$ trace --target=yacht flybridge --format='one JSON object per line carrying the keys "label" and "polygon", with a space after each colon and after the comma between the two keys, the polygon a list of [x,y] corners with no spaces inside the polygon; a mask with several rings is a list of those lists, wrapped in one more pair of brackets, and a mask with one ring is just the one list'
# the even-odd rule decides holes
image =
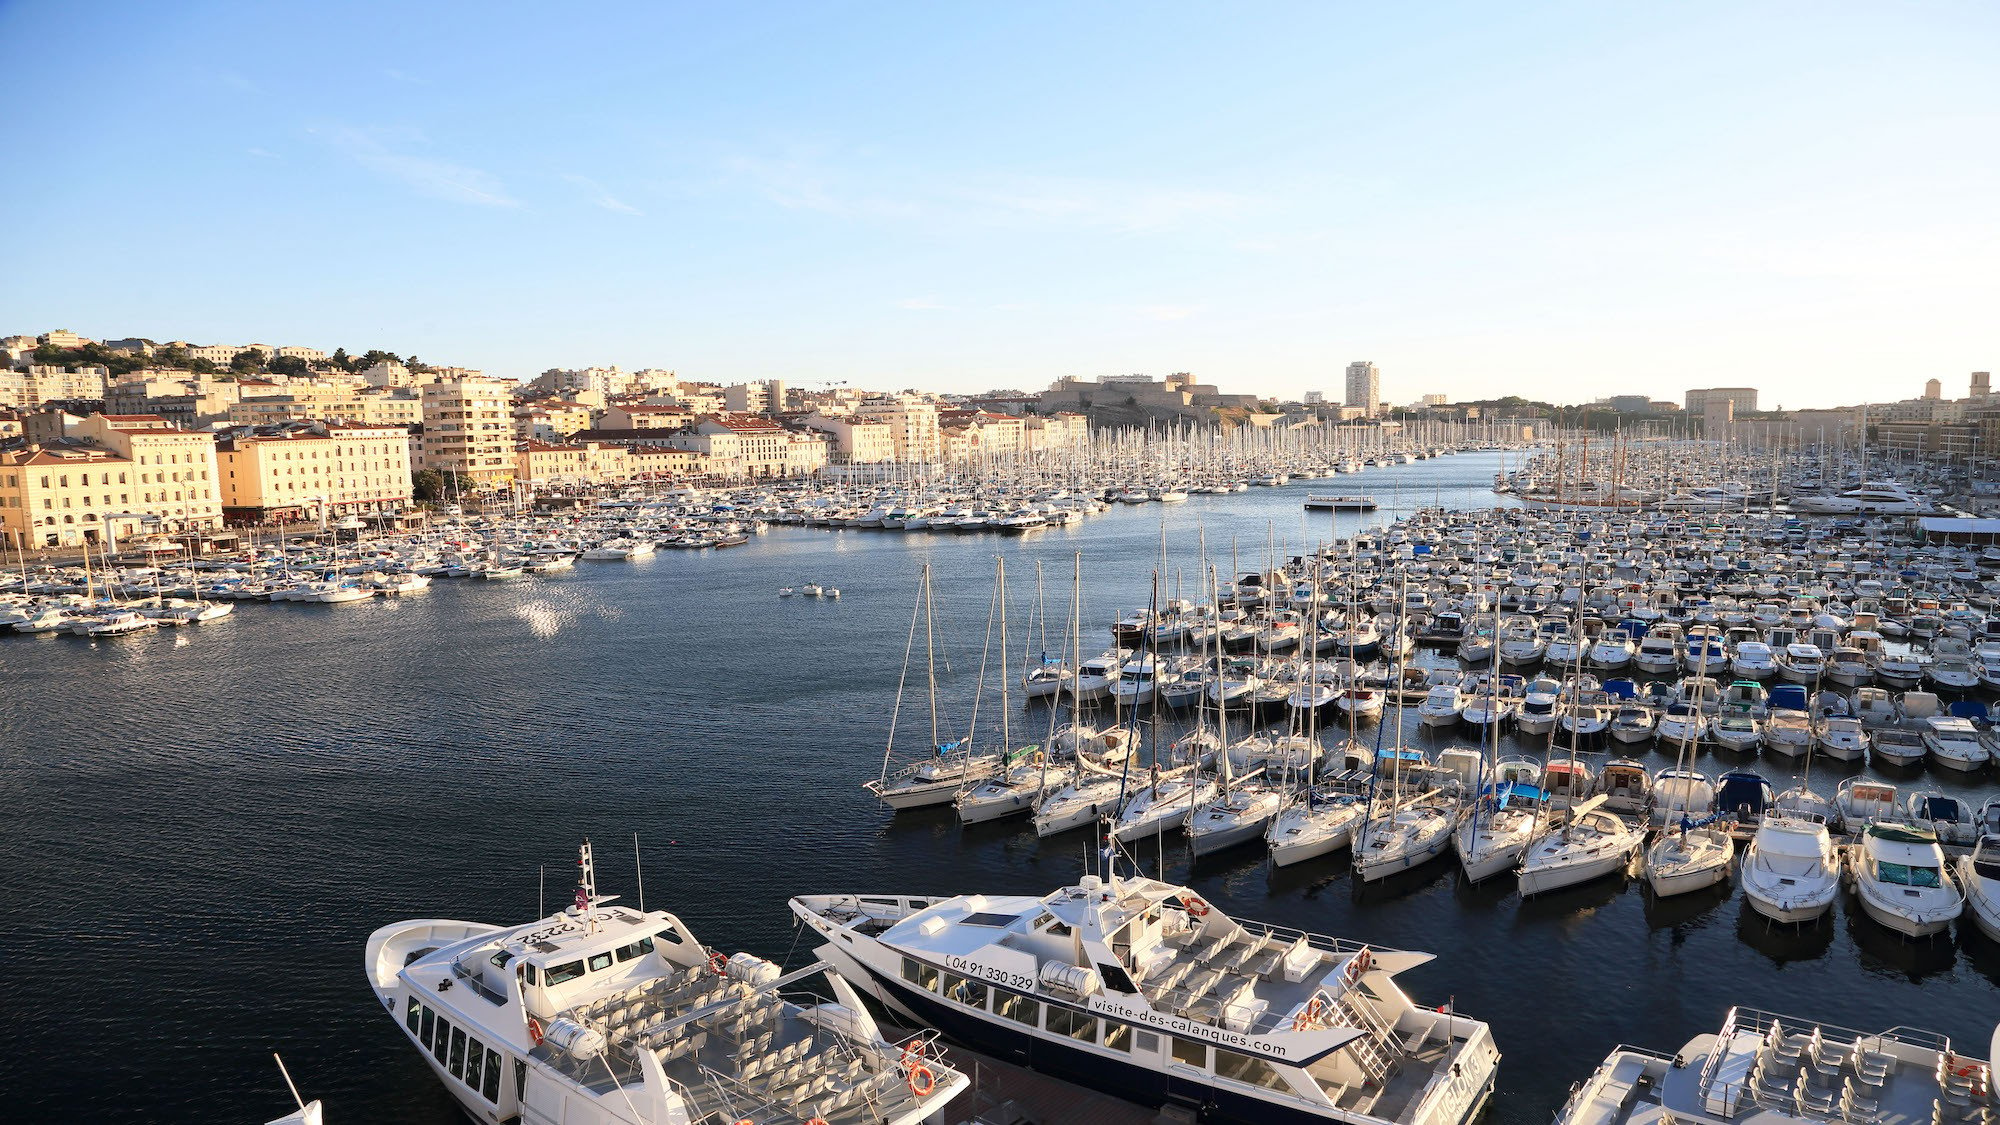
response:
{"label": "yacht flybridge", "polygon": [[1614,1050],[1589,1079],[1575,1087],[1555,1125],[1625,1125],[1639,1122],[1714,1125],[1731,1122],[1790,1123],[1979,1123],[1992,1120],[1991,1063],[1958,1053],[1946,1036],[1907,1027],[1865,1033],[1744,1008],[1731,1009],[1719,1033],[1697,1035],[1672,1057],[1629,1046]]}
{"label": "yacht flybridge", "polygon": [[1392,950],[1231,918],[1182,887],[1146,878],[1087,877],[1042,897],[969,895],[946,898],[857,895],[806,895],[791,900],[792,910],[826,940],[819,954],[842,977],[898,1014],[985,1052],[1149,1105],[1197,1108],[1210,1123],[1331,1122],[1453,1125],[1470,1120],[1490,1097],[1499,1056],[1486,1023],[1410,1000],[1393,978],[1432,959],[1430,954]]}
{"label": "yacht flybridge", "polygon": [[596,895],[589,843],[581,848],[576,903],[556,914],[517,927],[432,919],[399,922],[377,930],[368,939],[365,964],[372,989],[468,1115],[478,1121],[549,1125],[682,1125],[702,1121],[787,1125],[814,1120],[830,1125],[917,1125],[967,1088],[969,1079],[948,1065],[929,1034],[899,1044],[886,1040],[852,988],[831,973],[832,1003],[793,990],[828,967],[819,963],[791,973],[747,953],[727,956],[704,947],[673,914],[611,905],[617,896]]}

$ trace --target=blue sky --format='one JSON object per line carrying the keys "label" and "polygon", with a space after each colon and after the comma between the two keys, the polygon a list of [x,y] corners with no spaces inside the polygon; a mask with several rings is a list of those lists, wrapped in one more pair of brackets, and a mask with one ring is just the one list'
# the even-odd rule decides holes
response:
{"label": "blue sky", "polygon": [[1968,371],[1999,366],[2000,8],[1982,3],[1454,4],[57,4],[0,2],[0,33],[16,45],[3,102],[15,172],[0,181],[11,254],[0,284],[0,329],[387,349],[525,378],[553,365],[671,366],[689,377],[940,388],[1039,387],[1060,375],[1190,370],[1233,391],[1333,388],[1349,359],[1375,359],[1391,400],[1510,392],[1573,401],[1608,393],[1753,383],[1787,406],[1906,397],[1935,375],[1960,394]]}

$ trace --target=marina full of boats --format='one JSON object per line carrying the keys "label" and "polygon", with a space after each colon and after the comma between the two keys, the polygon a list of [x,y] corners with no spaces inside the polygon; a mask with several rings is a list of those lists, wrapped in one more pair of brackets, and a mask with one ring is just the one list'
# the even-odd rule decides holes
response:
{"label": "marina full of boats", "polygon": [[[296,820],[282,847],[304,853],[355,831],[354,809],[383,806],[385,831],[356,846],[385,882],[338,945],[347,1000],[303,1005],[342,1037],[366,1021],[363,1076],[330,1085],[297,1030],[280,1041],[332,1120],[459,1114],[496,1121],[849,1123],[988,1120],[1013,1093],[996,1075],[1025,1065],[1074,1097],[1115,1093],[1144,1120],[1424,1122],[1547,1120],[1574,1081],[1562,1121],[1986,1121],[1993,1108],[1987,1043],[1965,1040],[1966,1011],[1935,977],[1974,995],[1992,955],[2000,849],[1984,840],[1994,810],[1987,683],[1958,669],[1961,643],[1977,669],[1994,600],[1983,550],[1921,544],[1901,521],[1718,512],[1700,517],[1545,509],[1415,514],[1323,545],[1146,557],[1143,528],[1087,562],[1159,573],[1088,609],[1064,540],[1003,540],[990,599],[975,562],[928,550],[915,607],[890,596],[912,560],[872,533],[837,539],[861,558],[802,562],[757,549],[653,574],[699,575],[682,602],[641,602],[653,580],[607,585],[646,606],[724,605],[730,639],[846,588],[836,616],[904,649],[901,690],[890,655],[855,703],[851,667],[818,681],[745,635],[743,659],[690,642],[656,658],[605,626],[541,647],[590,668],[630,660],[627,701],[551,699],[539,731],[466,676],[467,750],[411,746],[190,749],[174,737],[123,754],[186,760],[263,813],[272,759],[369,779],[363,799],[323,795],[330,821]],[[584,552],[657,533],[640,506],[473,520],[364,543],[284,543],[214,563],[27,573],[81,588],[15,590],[22,602],[168,599],[227,606],[204,582],[347,582],[445,564],[468,581],[398,608],[412,620],[450,619],[480,594],[475,571],[550,548],[571,570],[522,574],[523,584],[639,572]],[[580,852],[575,899],[552,912],[530,899],[548,833],[512,811],[472,864],[448,867],[407,832],[442,784],[503,784],[552,795],[578,788],[554,815],[681,836],[649,847],[644,871],[672,887],[658,902],[599,894],[594,856]],[[1759,959],[1852,943],[1768,1017]],[[1562,987],[1644,1015],[1582,1011],[1538,1029],[1520,998]],[[33,648],[69,670],[143,677],[151,663],[56,642]],[[758,758],[706,755],[683,707],[756,733]],[[369,617],[279,607],[255,613],[294,643],[307,628],[347,635]],[[192,971],[213,972],[198,922],[173,933]],[[258,922],[227,913],[220,945],[239,958]],[[865,796],[845,750],[879,735]],[[451,655],[427,649],[395,674],[417,685]],[[1844,647],[1861,648],[1865,682],[1834,679]],[[271,660],[239,624],[216,639]],[[1669,1015],[1631,998],[1672,987]],[[273,678],[272,697],[301,698],[297,680]],[[1888,996],[1912,1014],[1871,1023]]]}
{"label": "marina full of boats", "polygon": [[[1934,937],[1961,920],[1999,937],[2000,793],[1975,794],[2000,748],[1983,696],[2000,687],[2000,551],[1916,546],[1879,524],[1812,526],[1781,516],[1718,515],[1696,527],[1672,518],[1541,512],[1426,512],[1224,580],[1205,578],[1200,599],[1161,597],[1111,623],[1108,648],[1087,647],[1077,599],[1053,626],[1043,580],[1026,624],[1045,647],[1022,646],[992,697],[976,696],[962,738],[936,694],[936,625],[928,567],[920,584],[903,682],[930,684],[928,738],[899,758],[893,729],[872,793],[894,810],[950,806],[967,825],[1024,816],[1041,839],[1089,828],[1122,845],[1181,843],[1196,857],[1238,847],[1264,847],[1275,865],[1344,862],[1366,884],[1454,857],[1467,881],[1510,878],[1527,897],[1603,879],[1637,878],[1656,896],[1684,895],[1739,880],[1748,904],[1774,924],[1802,924],[1824,917],[1845,884],[1857,912],[1903,937]],[[1009,635],[1002,559],[980,667],[1017,650]],[[1049,707],[1025,721],[1011,717],[1015,695]],[[1781,790],[1751,765],[1760,761],[1796,782]],[[912,674],[921,626],[927,672]]]}

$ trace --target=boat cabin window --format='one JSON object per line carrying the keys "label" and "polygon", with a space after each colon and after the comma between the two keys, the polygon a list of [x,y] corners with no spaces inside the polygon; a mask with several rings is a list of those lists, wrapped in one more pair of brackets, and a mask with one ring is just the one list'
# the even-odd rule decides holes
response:
{"label": "boat cabin window", "polygon": [[1043,930],[1055,921],[1055,917],[1051,914],[1044,913],[1037,917],[1032,924],[1032,928],[1036,930]]}
{"label": "boat cabin window", "polygon": [[[436,1021],[435,1035],[432,1041],[432,1053],[435,1059],[441,1066],[447,1063],[449,1041],[454,1030],[446,1020],[441,1018]],[[462,1039],[462,1031],[458,1033]]]}
{"label": "boat cabin window", "polygon": [[409,1000],[406,1012],[406,1024],[409,1030],[413,1035],[419,1033],[421,1025],[422,1006],[413,995]]}
{"label": "boat cabin window", "polygon": [[1113,991],[1129,994],[1139,991],[1123,967],[1115,965],[1099,963],[1097,967],[1101,980],[1105,987]]}
{"label": "boat cabin window", "polygon": [[489,1048],[484,1051],[484,1065],[480,1093],[487,1101],[497,1103],[501,1078],[501,1058],[498,1053]]}
{"label": "boat cabin window", "polygon": [[1040,1021],[1038,1002],[1020,994],[1005,991],[996,993],[995,1012],[1005,1018],[1033,1027],[1038,1026]]}
{"label": "boat cabin window", "polygon": [[943,996],[972,1008],[985,1009],[988,987],[982,983],[952,974],[946,972],[943,976]]}
{"label": "boat cabin window", "polygon": [[490,959],[490,963],[497,968],[505,969],[513,958],[513,954],[505,950],[501,950],[493,955]]}
{"label": "boat cabin window", "polygon": [[610,968],[613,962],[613,954],[608,952],[590,956],[588,963],[589,972],[597,972]]}
{"label": "boat cabin window", "polygon": [[1939,869],[1935,867],[1906,865],[1887,862],[1877,862],[1878,877],[1884,883],[1922,888],[1938,888],[1942,886]]}
{"label": "boat cabin window", "polygon": [[466,1038],[463,1028],[454,1027],[451,1031],[448,1056],[448,1068],[453,1077],[463,1079]]}
{"label": "boat cabin window", "polygon": [[652,937],[644,937],[637,942],[621,947],[616,950],[617,961],[623,962],[654,951],[654,945]]}
{"label": "boat cabin window", "polygon": [[1288,1090],[1289,1086],[1273,1067],[1263,1060],[1217,1047],[1215,1051],[1215,1069],[1218,1076],[1235,1081],[1276,1090]]}
{"label": "boat cabin window", "polygon": [[1097,1036],[1097,1021],[1095,1017],[1068,1009],[1051,1006],[1048,1011],[1047,1031],[1087,1043],[1095,1043]]}
{"label": "boat cabin window", "polygon": [[476,1092],[482,1088],[485,1050],[483,1044],[475,1038],[468,1037],[465,1056],[465,1066],[463,1078],[467,1086]]}
{"label": "boat cabin window", "polygon": [[962,924],[979,926],[1001,928],[1012,924],[1018,916],[987,912],[981,912],[968,915],[962,919]]}
{"label": "boat cabin window", "polygon": [[418,1032],[418,1037],[421,1044],[428,1050],[433,1040],[433,1033],[436,1020],[435,1011],[428,1007],[422,1007],[421,1026]]}
{"label": "boat cabin window", "polygon": [[537,984],[538,969],[533,963],[524,963],[518,968],[525,983],[531,986]]}
{"label": "boat cabin window", "polygon": [[546,984],[552,986],[562,984],[579,978],[584,975],[584,963],[580,960],[548,967],[546,971]]}
{"label": "boat cabin window", "polygon": [[1172,1060],[1177,1064],[1197,1069],[1206,1070],[1208,1066],[1208,1048],[1206,1044],[1172,1037]]}
{"label": "boat cabin window", "polygon": [[940,978],[939,971],[934,967],[926,965],[909,958],[904,958],[902,962],[902,975],[905,980],[928,991],[936,992],[939,988]]}
{"label": "boat cabin window", "polygon": [[1128,1052],[1132,1049],[1133,1029],[1128,1025],[1106,1021],[1103,1032],[1103,1046],[1113,1050]]}

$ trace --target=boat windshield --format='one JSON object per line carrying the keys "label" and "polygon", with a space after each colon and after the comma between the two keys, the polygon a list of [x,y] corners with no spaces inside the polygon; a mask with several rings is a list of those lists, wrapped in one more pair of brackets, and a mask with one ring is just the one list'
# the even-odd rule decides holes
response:
{"label": "boat windshield", "polygon": [[1879,880],[1887,884],[1933,889],[1942,887],[1940,870],[1936,867],[1907,865],[1887,862],[1878,862],[1877,869]]}

